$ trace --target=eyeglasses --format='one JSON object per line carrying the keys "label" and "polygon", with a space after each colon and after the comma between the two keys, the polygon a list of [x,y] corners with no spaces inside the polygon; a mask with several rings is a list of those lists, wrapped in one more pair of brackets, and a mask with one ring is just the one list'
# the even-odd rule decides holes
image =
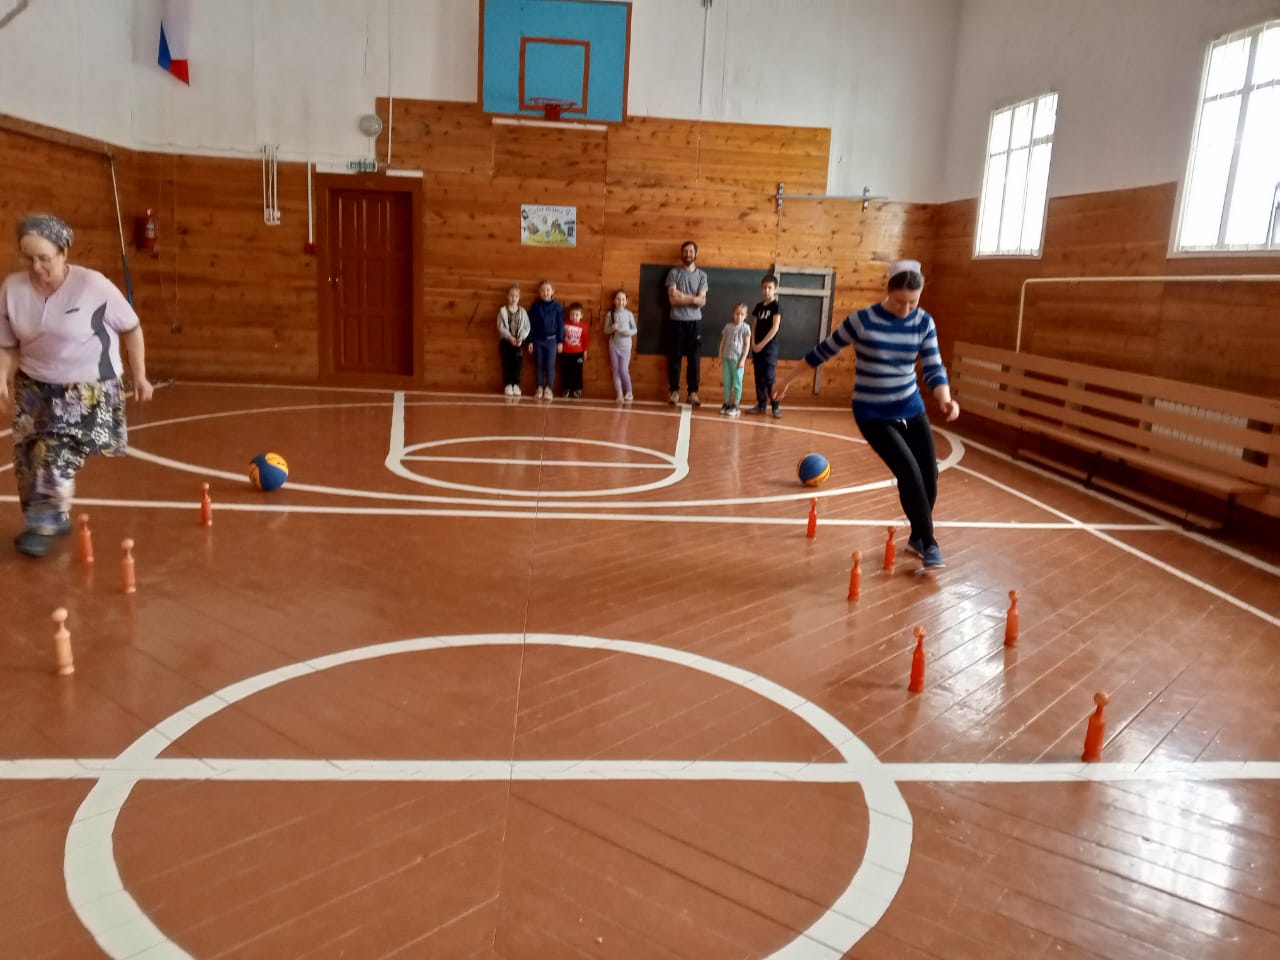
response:
{"label": "eyeglasses", "polygon": [[21,256],[22,261],[30,266],[38,265],[46,267],[50,265],[65,254],[60,253],[54,254],[44,254],[32,255],[23,253]]}

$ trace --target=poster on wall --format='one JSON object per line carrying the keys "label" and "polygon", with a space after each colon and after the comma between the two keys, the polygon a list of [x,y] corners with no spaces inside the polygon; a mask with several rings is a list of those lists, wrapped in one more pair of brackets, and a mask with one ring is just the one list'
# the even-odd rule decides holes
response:
{"label": "poster on wall", "polygon": [[576,207],[534,204],[523,204],[521,208],[521,245],[530,245],[560,247],[576,247]]}

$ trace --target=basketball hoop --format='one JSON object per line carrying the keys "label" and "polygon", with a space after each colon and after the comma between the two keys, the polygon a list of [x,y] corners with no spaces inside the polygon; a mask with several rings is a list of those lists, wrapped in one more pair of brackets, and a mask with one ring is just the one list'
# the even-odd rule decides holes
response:
{"label": "basketball hoop", "polygon": [[542,108],[545,121],[560,121],[562,111],[575,109],[578,105],[577,101],[550,97],[530,97],[528,103],[532,106]]}

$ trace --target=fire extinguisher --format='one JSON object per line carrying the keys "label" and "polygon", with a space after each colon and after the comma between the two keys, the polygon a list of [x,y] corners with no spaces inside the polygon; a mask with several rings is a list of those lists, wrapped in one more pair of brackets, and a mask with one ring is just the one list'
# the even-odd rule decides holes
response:
{"label": "fire extinguisher", "polygon": [[135,218],[135,245],[138,250],[151,252],[155,250],[157,239],[157,222],[151,209],[147,209],[145,216],[139,216]]}

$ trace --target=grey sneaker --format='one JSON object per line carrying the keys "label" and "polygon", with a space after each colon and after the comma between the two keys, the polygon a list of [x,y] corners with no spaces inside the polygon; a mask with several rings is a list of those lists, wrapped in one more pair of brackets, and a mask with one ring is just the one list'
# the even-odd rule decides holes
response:
{"label": "grey sneaker", "polygon": [[695,408],[701,406],[701,401],[697,392],[690,392],[688,396],[688,401],[691,406]]}
{"label": "grey sneaker", "polygon": [[762,414],[766,412],[767,408],[763,405],[756,404],[758,405],[748,408],[745,412],[749,414]]}
{"label": "grey sneaker", "polygon": [[923,564],[924,568],[931,569],[941,568],[945,566],[939,547],[935,544],[925,548],[923,554]]}
{"label": "grey sneaker", "polygon": [[906,548],[907,552],[923,559],[925,552],[922,538],[910,538],[907,543]]}
{"label": "grey sneaker", "polygon": [[679,405],[679,396],[678,391],[670,391],[668,398],[668,403],[673,406]]}
{"label": "grey sneaker", "polygon": [[772,406],[772,416],[775,418],[782,418],[782,413],[779,405],[776,404]]}

